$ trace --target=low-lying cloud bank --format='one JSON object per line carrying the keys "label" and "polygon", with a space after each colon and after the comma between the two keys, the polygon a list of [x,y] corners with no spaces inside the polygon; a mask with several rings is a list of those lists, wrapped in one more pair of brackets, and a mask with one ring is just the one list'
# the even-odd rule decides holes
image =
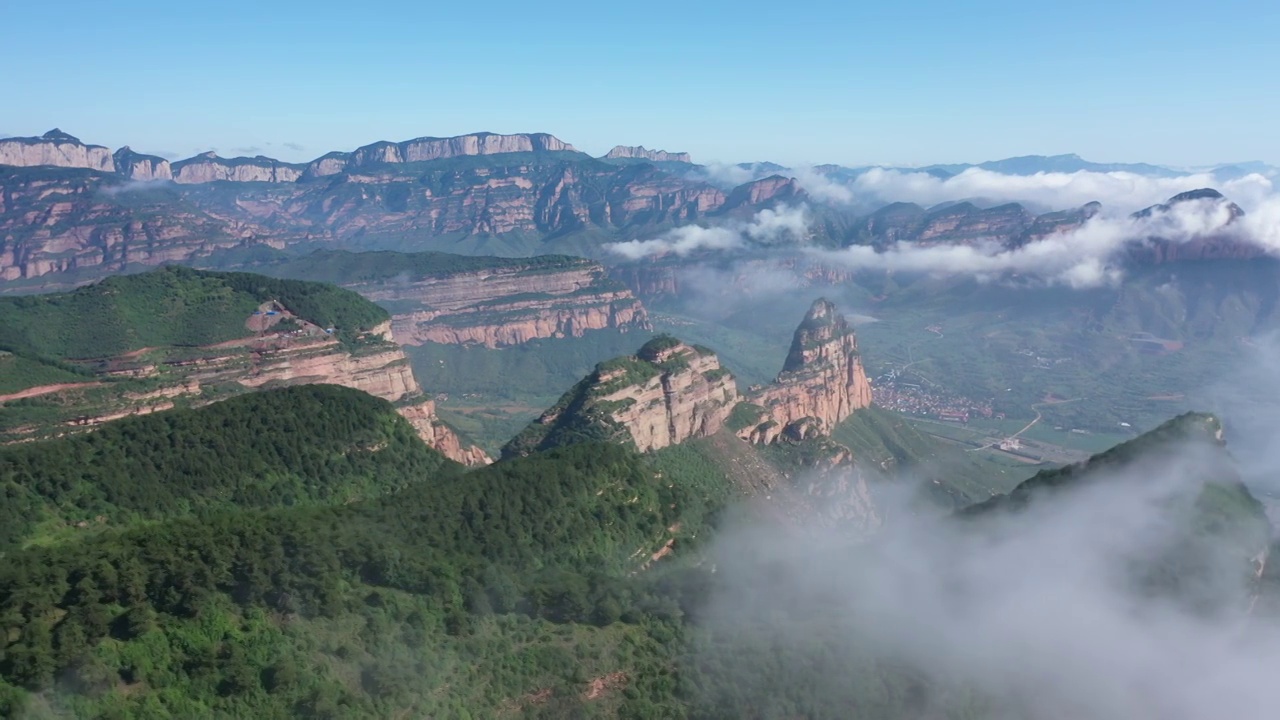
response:
{"label": "low-lying cloud bank", "polygon": [[1252,245],[1267,253],[1280,253],[1280,198],[1271,197],[1244,218],[1234,218],[1229,200],[1204,198],[1184,202],[1140,217],[1095,215],[1078,228],[1036,239],[1014,248],[994,242],[967,244],[897,242],[881,250],[868,246],[852,246],[838,250],[811,250],[819,258],[851,269],[912,272],[942,275],[970,275],[986,282],[1010,274],[1030,277],[1051,284],[1061,284],[1080,289],[1114,283],[1122,279],[1121,255],[1135,243],[1158,237],[1162,242],[1180,244],[1208,240]]}
{"label": "low-lying cloud bank", "polygon": [[1159,203],[1176,194],[1200,188],[1213,187],[1242,205],[1253,206],[1273,194],[1272,181],[1260,174],[1251,174],[1242,178],[1220,181],[1211,174],[1203,173],[1167,178],[1143,176],[1127,172],[1040,173],[1028,176],[1008,175],[973,167],[949,178],[943,179],[924,173],[874,168],[864,173],[845,186],[827,177],[796,177],[803,187],[810,192],[817,190],[827,198],[838,195],[830,186],[835,185],[844,191],[845,203],[857,198],[871,198],[883,204],[894,202],[913,202],[927,207],[938,203],[978,198],[994,202],[1019,202],[1044,211],[1078,207],[1093,201],[1101,202],[1110,214],[1128,213]]}
{"label": "low-lying cloud bank", "polygon": [[726,224],[708,227],[689,225],[674,229],[655,239],[608,244],[603,247],[608,251],[630,260],[672,254],[683,257],[698,251],[739,249],[750,246],[763,247],[784,243],[797,244],[804,242],[810,223],[808,207],[801,205],[760,210],[749,222],[734,221]]}
{"label": "low-lying cloud bank", "polygon": [[[1253,187],[1254,200],[1244,217],[1235,217],[1234,197],[1187,200],[1140,216],[1104,211],[1075,228],[1011,246],[994,240],[963,243],[901,241],[885,246],[854,245],[840,249],[811,248],[804,241],[810,234],[813,213],[804,205],[762,210],[748,222],[739,221],[712,227],[684,226],[653,239],[605,245],[607,251],[627,259],[712,252],[730,254],[744,249],[783,246],[802,249],[815,260],[853,270],[895,271],[949,276],[964,275],[988,282],[1016,275],[1020,280],[1087,288],[1117,283],[1123,276],[1123,256],[1137,244],[1155,238],[1172,245],[1199,242],[1252,246],[1263,252],[1280,255],[1280,195],[1270,193],[1270,182],[1263,180],[1267,194],[1262,194],[1263,186]],[[1162,202],[1175,187],[1163,185],[1154,192]],[[1155,204],[1143,200],[1143,207]],[[1165,180],[1145,178],[1155,183]]]}
{"label": "low-lying cloud bank", "polygon": [[1236,178],[1221,178],[1209,172],[1193,172],[1173,177],[1156,177],[1127,172],[1047,172],[1030,175],[1007,174],[973,167],[945,179],[920,171],[879,167],[835,172],[810,166],[798,166],[782,170],[760,165],[712,165],[700,168],[692,177],[728,188],[775,174],[794,178],[816,202],[873,209],[894,202],[911,202],[927,208],[942,203],[977,199],[989,203],[1021,203],[1038,212],[1079,207],[1098,200],[1110,214],[1126,214],[1164,201],[1175,194],[1211,186],[1247,208],[1261,203],[1274,193],[1273,181],[1259,172]]}
{"label": "low-lying cloud bank", "polygon": [[[735,696],[706,698],[719,705],[769,708],[803,681],[803,701],[825,709],[857,707],[867,715],[905,706],[914,717],[986,717],[1004,720],[1163,718],[1169,720],[1267,720],[1280,716],[1280,696],[1274,692],[1274,677],[1280,670],[1280,629],[1272,619],[1254,613],[1254,563],[1242,549],[1265,545],[1265,536],[1215,546],[1210,565],[1175,565],[1184,581],[1174,597],[1147,586],[1138,565],[1185,553],[1177,511],[1196,495],[1204,471],[1219,478],[1211,450],[1185,445],[1032,505],[1021,516],[984,518],[980,528],[900,512],[871,543],[851,545],[842,535],[746,521],[724,531],[715,542],[716,592],[703,612],[713,641],[694,662],[706,672],[738,679]],[[903,677],[916,686],[904,692]]]}

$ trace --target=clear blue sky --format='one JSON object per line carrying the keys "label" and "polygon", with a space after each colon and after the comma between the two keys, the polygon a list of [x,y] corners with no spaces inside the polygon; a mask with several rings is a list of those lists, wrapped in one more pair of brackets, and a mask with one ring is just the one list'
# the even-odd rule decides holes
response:
{"label": "clear blue sky", "polygon": [[263,153],[295,161],[372,142],[478,131],[552,133],[596,155],[619,143],[693,152],[696,160],[918,164],[1072,152],[1095,160],[1195,164],[1252,159],[1280,162],[1280,55],[1280,4],[1273,0],[1204,2],[988,0],[727,2],[650,0],[635,3],[477,2],[296,2],[292,0],[156,2],[7,0],[0,26],[0,133],[29,136],[57,126],[92,143],[184,156],[215,147],[221,155]]}

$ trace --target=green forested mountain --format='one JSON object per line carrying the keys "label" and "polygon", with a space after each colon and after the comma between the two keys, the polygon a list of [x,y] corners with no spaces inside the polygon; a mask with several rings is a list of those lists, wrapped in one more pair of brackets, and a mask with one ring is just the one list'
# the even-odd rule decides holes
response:
{"label": "green forested mountain", "polygon": [[300,317],[324,328],[335,327],[340,338],[350,339],[389,319],[387,312],[353,292],[321,283],[278,279],[254,274],[200,271],[178,266],[168,266],[146,273],[111,277],[70,292],[35,296],[0,297],[0,349],[41,358],[72,359],[99,358],[148,347],[205,345],[245,337],[244,320],[262,303],[273,299]]}
{"label": "green forested mountain", "polygon": [[383,717],[406,710],[413,714],[485,717],[541,706],[551,718],[588,702],[581,697],[593,667],[602,675],[626,672],[626,697],[612,693],[606,704],[634,706],[632,716],[669,717],[678,712],[672,663],[681,612],[661,573],[633,579],[627,573],[669,538],[686,494],[679,483],[658,482],[646,461],[618,446],[583,445],[455,477],[440,472],[384,499],[332,508],[237,512],[140,526],[126,532],[100,533],[79,542],[12,553],[0,569],[0,617],[11,638],[0,661],[9,711],[21,717],[152,712],[168,716]]}
{"label": "green forested mountain", "polygon": [[[190,412],[161,414],[108,426],[96,434],[7,449],[0,457],[8,492],[71,519],[104,510],[144,520],[11,550],[0,564],[0,715],[23,718],[104,717],[435,717],[654,718],[989,717],[993,700],[967,681],[933,677],[904,658],[857,641],[840,600],[822,595],[816,606],[774,545],[796,548],[831,575],[877,549],[853,552],[796,517],[779,517],[769,504],[741,506],[744,455],[724,452],[731,435],[704,438],[642,456],[620,445],[587,440],[464,473],[421,447],[385,404],[339,388],[298,387],[239,398]],[[1167,455],[1205,435],[1180,429],[1215,426],[1196,416],[1064,473],[1105,480],[1116,459]],[[1259,527],[1247,490],[1221,483],[1233,498],[1194,530],[1204,537],[1239,538],[1235,529]],[[893,452],[912,441],[906,434],[874,436],[883,419],[844,430],[868,453]],[[1200,573],[1203,567],[1156,556],[1149,573]],[[996,514],[974,512],[947,526],[980,532]],[[1218,445],[1208,442],[1203,452],[1225,462]]]}
{"label": "green forested mountain", "polygon": [[125,527],[138,520],[158,520],[224,510],[339,503],[400,489],[424,477],[455,473],[455,465],[421,442],[410,425],[385,401],[349,388],[326,385],[307,385],[242,395],[195,410],[178,409],[111,422],[97,431],[52,441],[0,446],[0,484],[5,502],[0,507],[0,555],[30,541],[71,540],[88,528]]}

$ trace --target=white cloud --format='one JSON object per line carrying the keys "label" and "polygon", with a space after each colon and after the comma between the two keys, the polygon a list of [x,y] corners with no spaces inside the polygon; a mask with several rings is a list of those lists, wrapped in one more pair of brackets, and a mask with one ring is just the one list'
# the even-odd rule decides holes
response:
{"label": "white cloud", "polygon": [[[1274,193],[1270,181],[1258,174],[1219,185],[1227,200],[1207,199],[1180,202],[1167,210],[1158,210],[1136,219],[1128,211],[1157,205],[1180,192],[1204,187],[1213,179],[1202,174],[1174,178],[1150,178],[1127,173],[1047,173],[1031,176],[1014,176],[973,169],[945,181],[923,174],[873,169],[850,184],[842,184],[808,167],[792,173],[814,200],[839,204],[864,201],[867,193],[883,193],[883,200],[915,199],[929,204],[963,196],[1034,202],[1050,207],[1077,207],[1096,197],[1103,201],[1103,211],[1076,229],[1043,237],[1012,248],[993,240],[963,244],[903,242],[880,248],[857,245],[838,250],[803,247],[817,259],[855,270],[881,270],[947,275],[971,275],[988,282],[1013,274],[1025,279],[1080,288],[1111,284],[1121,280],[1121,252],[1149,237],[1179,243],[1214,237],[1252,244],[1280,256],[1280,194]],[[713,227],[684,226],[657,238],[605,245],[609,252],[630,259],[668,255],[686,256],[697,251],[732,251],[781,243],[801,244],[812,216],[804,205],[761,211],[748,223],[737,222]],[[1233,222],[1229,202],[1242,204],[1248,213]]]}
{"label": "white cloud", "polygon": [[[924,173],[874,168],[862,174],[846,186],[849,190],[847,203],[855,198],[870,199],[885,204],[892,202],[912,202],[926,206],[944,202],[976,198],[983,198],[998,202],[1018,202],[1033,205],[1040,209],[1061,209],[1078,207],[1097,200],[1110,212],[1118,214],[1127,213],[1159,203],[1178,193],[1200,188],[1214,187],[1246,208],[1262,202],[1273,193],[1272,181],[1260,174],[1251,174],[1239,179],[1220,182],[1207,172],[1169,178],[1149,177],[1126,172],[1110,172],[1040,173],[1028,176],[1008,175],[972,167],[946,180]],[[823,177],[813,185],[831,196],[823,183],[830,185],[832,181]],[[802,188],[809,189],[801,179]]]}
{"label": "white cloud", "polygon": [[811,517],[793,520],[800,527],[776,526],[756,517],[719,533],[711,552],[716,578],[710,602],[698,611],[713,639],[693,663],[737,683],[732,700],[750,705],[769,701],[768,659],[833,670],[862,666],[863,675],[804,676],[806,697],[852,698],[846,688],[859,687],[871,703],[883,697],[880,685],[866,676],[869,656],[883,661],[878,670],[901,669],[924,683],[915,717],[951,717],[931,703],[950,690],[961,689],[938,704],[978,702],[983,711],[972,716],[1029,720],[1163,718],[1170,720],[1267,720],[1280,716],[1280,696],[1274,692],[1274,675],[1280,671],[1280,626],[1265,616],[1246,617],[1252,593],[1249,557],[1224,543],[1202,576],[1185,571],[1182,577],[1215,612],[1205,612],[1151,591],[1137,582],[1134,562],[1180,552],[1172,511],[1194,496],[1205,470],[1222,479],[1211,454],[1200,446],[1185,445],[1084,486],[1063,491],[1013,517],[989,517],[981,530],[889,507],[885,529],[868,543],[854,544],[837,530],[816,530]]}
{"label": "white cloud", "polygon": [[851,204],[856,199],[855,190],[849,186],[836,181],[808,166],[791,169],[790,174],[794,176],[802,189],[817,201],[835,204]]}
{"label": "white cloud", "polygon": [[166,180],[129,180],[125,182],[117,185],[105,185],[99,188],[100,193],[107,196],[113,196],[130,192],[160,189],[172,186],[173,182]]}
{"label": "white cloud", "polygon": [[759,210],[749,222],[737,221],[710,227],[691,225],[676,228],[655,239],[606,244],[604,248],[608,251],[631,260],[674,254],[682,257],[698,251],[739,249],[748,245],[765,246],[781,243],[797,244],[804,241],[809,225],[809,214],[806,205]]}
{"label": "white cloud", "polygon": [[1116,282],[1123,276],[1118,263],[1119,255],[1130,243],[1153,237],[1173,242],[1187,242],[1211,236],[1221,236],[1257,245],[1269,251],[1280,251],[1280,199],[1272,198],[1262,205],[1257,214],[1228,225],[1231,215],[1226,201],[1205,199],[1182,202],[1167,211],[1157,211],[1143,218],[1095,216],[1076,230],[1052,235],[1012,249],[995,242],[968,245],[898,242],[882,250],[860,245],[837,250],[809,250],[822,259],[851,269],[897,271],[947,275],[972,275],[981,280],[993,280],[1011,272],[1054,284],[1061,284],[1076,288],[1092,287]]}
{"label": "white cloud", "polygon": [[706,182],[721,188],[731,188],[776,174],[789,174],[785,171],[774,172],[755,164],[747,165],[718,163],[712,162],[690,171],[687,176],[689,179]]}

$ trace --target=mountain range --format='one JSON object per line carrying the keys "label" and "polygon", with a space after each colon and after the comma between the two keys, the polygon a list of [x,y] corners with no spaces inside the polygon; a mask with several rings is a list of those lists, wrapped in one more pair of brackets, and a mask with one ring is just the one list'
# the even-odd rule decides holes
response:
{"label": "mountain range", "polygon": [[[814,221],[806,241],[826,248],[989,244],[1010,251],[1083,226],[1101,212],[1098,204],[1043,215],[1015,205],[897,203],[862,216],[823,206],[783,174],[723,190],[682,174],[688,157],[632,147],[591,159],[549,135],[484,135],[375,144],[303,165],[199,156],[180,163],[86,145],[60,134],[2,145],[12,163],[0,169],[0,269],[10,290],[71,290],[0,298],[0,717],[570,717],[723,719],[743,717],[1129,717],[1151,690],[1107,657],[1108,634],[1133,626],[1163,652],[1168,619],[1197,630],[1246,627],[1265,639],[1280,606],[1272,528],[1215,415],[1184,413],[1107,451],[1059,468],[1018,450],[1018,439],[1111,446],[1122,413],[1169,401],[1169,368],[1205,382],[1196,342],[1234,353],[1275,321],[1275,265],[1233,248],[1230,226],[1249,217],[1215,189],[1194,190],[1132,215],[1133,224],[1209,205],[1227,219],[1199,245],[1136,237],[1134,282],[1069,297],[1061,288],[1022,289],[801,262],[787,245],[724,267],[719,281],[696,255],[607,265],[601,243],[665,232],[731,231],[804,202]],[[968,418],[908,417],[883,406],[892,383],[928,407],[985,404],[988,441],[975,439]],[[1179,646],[1173,662],[1224,662],[1222,633]],[[1111,382],[1115,346],[1138,358],[1131,382]],[[1084,657],[1107,672],[1066,673]],[[493,435],[479,446],[455,420]],[[578,247],[596,259],[547,252]]]}
{"label": "mountain range", "polygon": [[[930,208],[895,202],[868,214],[817,201],[781,166],[765,165],[766,176],[724,190],[700,178],[685,154],[618,146],[602,158],[592,158],[549,134],[482,134],[369,144],[350,152],[330,152],[308,163],[285,163],[265,157],[227,159],[208,153],[172,163],[162,158],[86,144],[55,129],[40,137],[0,139],[0,281],[25,281],[29,287],[53,287],[135,266],[253,252],[255,248],[431,250],[515,256],[559,252],[602,257],[604,242],[650,237],[685,224],[727,224],[763,209],[804,204],[814,208],[813,242],[828,245],[993,241],[1015,246],[1077,227],[1101,210],[1100,204],[1036,215],[1017,203],[992,206],[970,202],[946,203]],[[1097,165],[1069,156],[1013,159],[975,166],[1002,172],[1117,170],[1160,175],[1152,166]],[[1240,256],[1245,250],[1177,248],[1177,252]],[[837,178],[862,172],[822,165],[817,170]],[[931,173],[958,171],[959,165],[930,169]]]}

